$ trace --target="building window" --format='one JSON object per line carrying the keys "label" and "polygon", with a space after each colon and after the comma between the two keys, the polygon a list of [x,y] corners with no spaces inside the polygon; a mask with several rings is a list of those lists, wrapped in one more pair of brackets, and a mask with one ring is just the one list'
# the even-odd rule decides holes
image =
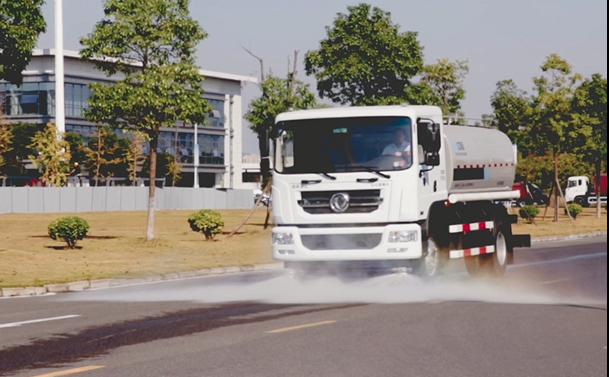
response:
{"label": "building window", "polygon": [[85,85],[81,84],[65,83],[65,108],[66,116],[80,118],[84,118],[84,110],[88,108],[88,100],[91,96],[91,90]]}
{"label": "building window", "polygon": [[[39,83],[25,83],[21,86],[17,86],[12,84],[0,84],[0,98],[2,99],[4,113],[9,116],[29,114],[55,116],[55,83],[51,82],[41,82]],[[71,117],[84,118],[84,109],[88,108],[88,100],[91,95],[91,90],[85,85],[81,84],[65,83],[65,115]]]}
{"label": "building window", "polygon": [[2,104],[2,109],[5,114],[9,116],[15,116],[28,114],[43,115],[50,115],[49,110],[49,102],[53,103],[54,93],[54,87],[47,85],[50,83],[25,83],[21,86],[4,83],[0,85],[0,101]]}
{"label": "building window", "polygon": [[198,135],[199,149],[199,158],[200,164],[215,165],[224,165],[224,136],[210,135]]}
{"label": "building window", "polygon": [[212,108],[212,110],[206,117],[207,121],[206,126],[224,128],[224,101],[222,100],[210,99],[206,99],[209,104]]}

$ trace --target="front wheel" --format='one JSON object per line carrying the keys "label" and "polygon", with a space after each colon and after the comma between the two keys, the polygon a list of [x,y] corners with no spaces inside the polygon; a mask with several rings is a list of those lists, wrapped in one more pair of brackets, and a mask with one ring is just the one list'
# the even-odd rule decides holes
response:
{"label": "front wheel", "polygon": [[424,278],[435,278],[439,276],[443,273],[447,266],[449,258],[449,253],[448,248],[439,246],[433,237],[429,237],[427,241],[427,246],[425,254],[418,262],[417,264],[415,273]]}
{"label": "front wheel", "polygon": [[583,207],[586,204],[584,198],[580,196],[579,196],[574,199],[574,203],[579,205]]}

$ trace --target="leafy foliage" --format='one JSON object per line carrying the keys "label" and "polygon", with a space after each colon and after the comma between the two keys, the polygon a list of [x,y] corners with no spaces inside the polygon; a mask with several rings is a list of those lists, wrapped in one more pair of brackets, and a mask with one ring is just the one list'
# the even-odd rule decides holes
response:
{"label": "leafy foliage", "polygon": [[10,134],[11,143],[10,148],[1,153],[5,162],[4,166],[0,168],[0,173],[7,175],[22,175],[26,173],[25,165],[23,160],[29,157],[34,151],[31,149],[32,137],[40,130],[38,125],[26,123],[17,123],[15,124],[10,124],[7,130]]}
{"label": "leafy foliage", "polygon": [[71,156],[69,149],[69,144],[64,140],[62,135],[58,133],[54,124],[48,123],[44,131],[37,132],[32,139],[32,143],[29,147],[37,152],[37,155],[30,155],[29,157],[33,164],[38,168],[41,175],[40,179],[43,184],[49,186],[62,186],[67,180],[66,174],[69,170],[69,163]]}
{"label": "leafy foliage", "polygon": [[128,165],[128,175],[132,185],[136,185],[138,172],[141,170],[141,166],[146,159],[143,152],[144,135],[138,132],[133,132],[133,139],[129,145],[129,146],[124,152],[124,157],[125,161]]}
{"label": "leafy foliage", "polygon": [[423,104],[436,105],[441,107],[445,115],[452,114],[456,114],[461,107],[460,101],[465,98],[465,92],[463,85],[465,77],[469,71],[468,60],[451,62],[447,59],[439,59],[436,64],[426,65],[422,68],[423,76],[421,81],[431,89],[431,98],[419,103]]}
{"label": "leafy foliage", "polygon": [[398,104],[405,101],[416,103],[417,99],[408,98],[413,94],[407,88],[412,84],[411,79],[422,71],[423,65],[422,48],[415,32],[399,33],[399,26],[391,21],[390,13],[368,4],[360,4],[356,6],[349,6],[347,15],[339,12],[331,27],[326,27],[327,37],[320,42],[319,49],[307,52],[305,56],[305,68],[307,75],[314,75],[317,80],[317,90],[321,98],[330,98],[334,103],[357,105],[369,105]]}
{"label": "leafy foliage", "polygon": [[520,217],[524,219],[531,220],[535,218],[539,213],[540,212],[539,210],[536,206],[532,205],[526,205],[521,208],[520,207],[519,213]]}
{"label": "leafy foliage", "polygon": [[66,217],[59,218],[50,223],[48,227],[48,233],[51,239],[58,241],[65,241],[70,249],[74,249],[78,240],[82,240],[87,234],[90,227],[86,220],[75,216],[68,216]]}
{"label": "leafy foliage", "polygon": [[181,177],[182,167],[181,163],[178,162],[176,157],[174,156],[170,156],[172,157],[168,159],[167,164],[168,176],[171,178],[172,186],[174,186],[180,181]]}
{"label": "leafy foliage", "polygon": [[114,175],[114,167],[124,161],[122,155],[118,136],[108,126],[101,126],[96,128],[96,137],[90,140],[85,150],[87,157],[86,165],[87,169],[95,179],[95,184],[97,187],[99,181]]}
{"label": "leafy foliage", "polygon": [[277,115],[290,109],[306,109],[316,107],[316,101],[314,96],[309,89],[309,85],[297,80],[294,83],[294,87],[290,87],[291,81],[288,79],[283,79],[270,75],[260,84],[261,96],[251,101],[248,111],[245,116],[250,125],[250,129],[259,135],[263,135],[267,131],[272,132],[275,118]]}
{"label": "leafy foliage", "polygon": [[41,10],[44,0],[4,0],[0,2],[0,80],[6,80],[16,85],[20,85],[23,79],[22,72],[30,62],[32,54],[32,50],[35,48],[39,34],[46,31],[46,23]]}
{"label": "leafy foliage", "polygon": [[[208,35],[189,14],[189,0],[107,0],[104,4],[105,18],[95,26],[93,32],[80,40],[84,48],[81,52],[83,58],[94,63],[98,69],[109,75],[122,72],[125,78],[112,84],[95,83],[90,85],[92,92],[89,102],[90,107],[85,114],[87,120],[116,127],[144,133],[150,142],[150,182],[155,181],[158,140],[161,127],[173,127],[178,120],[193,124],[204,124],[211,107],[203,97],[202,78],[195,63],[194,56],[195,46]],[[148,241],[154,239],[154,207],[155,185],[151,183],[149,191],[148,217],[146,237]]]}
{"label": "leafy foliage", "polygon": [[75,162],[82,164],[86,161],[87,155],[83,141],[82,137],[78,132],[70,131],[65,133],[64,137],[65,141],[69,144],[69,148],[71,153],[71,159],[70,163],[72,164]]}
{"label": "leafy foliage", "polygon": [[201,210],[192,214],[188,219],[191,229],[196,232],[202,232],[205,236],[206,240],[213,240],[214,237],[221,232],[224,226],[224,221],[222,217],[218,212],[211,210]]}
{"label": "leafy foliage", "polygon": [[11,143],[12,145],[12,134],[11,129],[8,124],[4,124],[0,123],[0,175],[2,175],[2,168],[6,163],[5,154],[12,150]]}
{"label": "leafy foliage", "polygon": [[[517,180],[528,181],[535,183],[545,190],[551,188],[554,179],[553,162],[553,158],[551,152],[547,152],[546,154],[539,156],[531,154],[525,157],[520,156],[516,171],[516,176]],[[562,167],[559,171],[558,179],[561,187],[565,187],[568,177],[573,176],[585,176],[592,177],[594,171],[593,166],[585,162],[577,155],[573,153],[562,153],[557,156],[558,165]]]}
{"label": "leafy foliage", "polygon": [[571,217],[575,219],[577,216],[578,215],[583,212],[583,208],[581,205],[574,203],[572,203],[567,205],[567,208],[565,208],[565,214],[567,214],[567,210]]}

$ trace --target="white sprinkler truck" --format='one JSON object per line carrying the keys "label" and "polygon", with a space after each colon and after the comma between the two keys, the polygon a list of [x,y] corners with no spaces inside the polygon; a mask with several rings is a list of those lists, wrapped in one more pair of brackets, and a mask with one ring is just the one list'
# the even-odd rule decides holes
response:
{"label": "white sprinkler truck", "polygon": [[464,258],[469,275],[487,274],[502,275],[513,260],[514,247],[530,247],[530,235],[513,235],[511,225],[517,221],[516,215],[509,215],[503,202],[518,198],[520,192],[511,190],[515,175],[515,153],[510,139],[502,132],[489,128],[444,124],[441,109],[435,106],[395,106],[353,107],[291,111],[277,115],[274,134],[274,168],[272,182],[273,207],[272,251],[274,259],[285,262],[285,268],[300,271],[338,271],[362,268],[376,270],[405,271],[431,278],[441,274],[450,259]]}

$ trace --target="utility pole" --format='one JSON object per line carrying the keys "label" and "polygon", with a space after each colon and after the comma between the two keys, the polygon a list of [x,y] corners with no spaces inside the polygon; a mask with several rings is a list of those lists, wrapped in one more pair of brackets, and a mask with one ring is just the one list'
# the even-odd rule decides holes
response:
{"label": "utility pole", "polygon": [[56,128],[58,133],[63,133],[66,131],[65,118],[65,106],[64,73],[64,59],[63,36],[63,13],[62,0],[54,0],[55,7],[54,11],[55,21],[55,120]]}

